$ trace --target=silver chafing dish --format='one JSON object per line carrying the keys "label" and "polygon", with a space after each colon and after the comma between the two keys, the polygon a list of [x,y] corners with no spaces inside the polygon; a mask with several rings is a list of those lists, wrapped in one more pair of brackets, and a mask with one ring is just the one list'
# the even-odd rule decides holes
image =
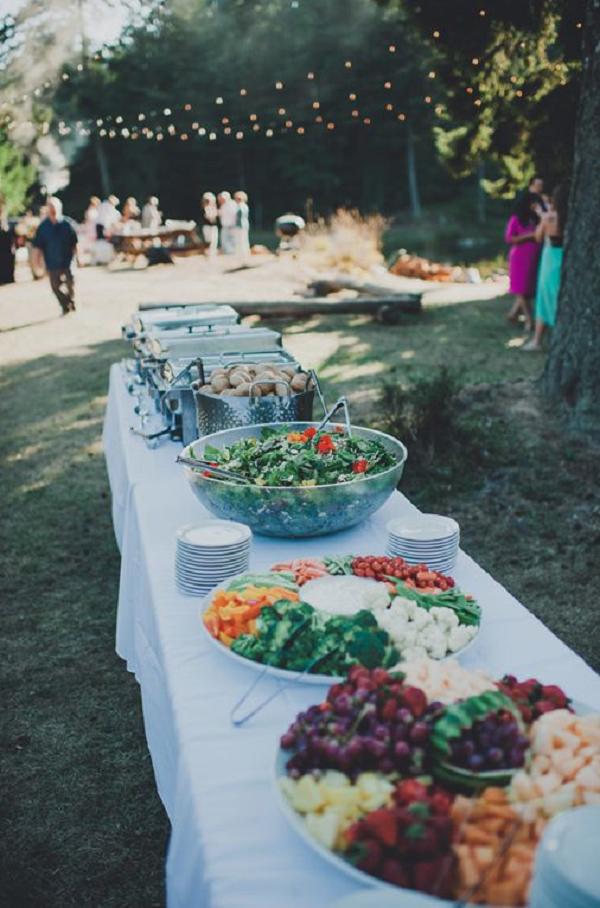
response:
{"label": "silver chafing dish", "polygon": [[122,336],[129,341],[148,334],[157,334],[174,330],[189,330],[201,326],[232,325],[239,322],[239,315],[230,305],[224,305],[203,304],[201,305],[172,307],[147,311],[139,311],[133,314],[129,323],[122,327]]}
{"label": "silver chafing dish", "polygon": [[145,437],[167,436],[187,444],[205,434],[207,423],[200,423],[199,412],[195,399],[196,389],[207,382],[215,369],[228,367],[235,364],[258,363],[270,363],[291,366],[296,369],[301,368],[292,355],[280,347],[273,349],[260,349],[238,352],[221,351],[202,356],[169,358],[146,365],[145,385],[156,410],[160,414],[162,426],[158,431],[147,433],[141,430],[133,430]]}

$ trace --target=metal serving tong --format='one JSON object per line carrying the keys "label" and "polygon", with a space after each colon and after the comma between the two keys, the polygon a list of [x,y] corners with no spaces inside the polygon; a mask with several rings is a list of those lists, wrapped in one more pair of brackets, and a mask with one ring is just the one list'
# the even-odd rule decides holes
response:
{"label": "metal serving tong", "polygon": [[350,417],[347,398],[345,396],[341,396],[336,402],[330,410],[326,413],[324,417],[315,429],[315,433],[321,431],[338,411],[343,408],[344,412],[344,419],[346,431],[349,437],[352,437]]}
{"label": "metal serving tong", "polygon": [[[334,648],[310,661],[306,667],[295,675],[288,681],[279,685],[277,689],[248,712],[241,716],[237,715],[238,711],[247,700],[253,691],[273,666],[265,665],[239,700],[235,703],[230,712],[230,721],[235,727],[240,727],[261,711],[287,688],[301,680],[307,674],[319,663],[323,661],[335,652]],[[282,653],[295,640],[299,633],[303,630],[310,619],[305,617],[294,629],[282,647]]]}
{"label": "metal serving tong", "polygon": [[241,475],[218,466],[214,466],[213,463],[202,459],[194,459],[185,457],[180,455],[176,458],[176,462],[195,468],[206,470],[218,477],[228,480],[235,481],[241,484],[252,485],[251,481]]}

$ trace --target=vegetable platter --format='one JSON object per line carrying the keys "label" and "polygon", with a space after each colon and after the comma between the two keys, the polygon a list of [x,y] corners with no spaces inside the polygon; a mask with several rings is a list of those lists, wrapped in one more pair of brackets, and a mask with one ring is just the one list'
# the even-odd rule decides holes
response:
{"label": "vegetable platter", "polygon": [[285,816],[312,847],[341,870],[368,885],[415,890],[426,895],[487,905],[526,906],[537,846],[546,824],[555,814],[585,804],[600,804],[600,715],[573,705],[559,686],[507,675],[498,682],[481,671],[467,670],[453,660],[441,663],[422,657],[405,662],[395,672],[354,666],[342,682],[331,685],[324,701],[299,714],[281,738],[275,766],[276,786]]}
{"label": "vegetable platter", "polygon": [[400,660],[428,655],[438,660],[461,654],[474,640],[479,630],[481,611],[477,603],[457,589],[452,578],[427,569],[424,565],[410,566],[400,558],[343,555],[320,559],[302,558],[272,566],[270,573],[238,575],[208,595],[203,603],[202,624],[214,643],[222,652],[251,667],[284,677],[300,674],[305,682],[327,683],[343,675],[355,664],[371,668],[393,668]]}

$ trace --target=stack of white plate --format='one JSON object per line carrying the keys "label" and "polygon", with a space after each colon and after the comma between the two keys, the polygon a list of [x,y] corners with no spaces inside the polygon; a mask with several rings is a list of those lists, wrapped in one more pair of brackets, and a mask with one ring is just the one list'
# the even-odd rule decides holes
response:
{"label": "stack of white plate", "polygon": [[458,523],[451,518],[445,516],[432,514],[418,514],[413,516],[392,519],[387,525],[388,539],[386,554],[393,557],[398,556],[410,564],[426,564],[431,568],[442,573],[447,573],[455,566],[460,540],[460,531]]}
{"label": "stack of white plate", "polygon": [[248,567],[252,534],[249,527],[243,524],[224,520],[208,520],[203,523],[183,526],[177,532],[175,567],[177,585],[182,592],[191,595],[203,595],[225,580],[237,574],[244,573]]}
{"label": "stack of white plate", "polygon": [[529,904],[533,908],[600,908],[600,863],[598,859],[600,852],[600,805],[590,805],[573,809],[557,815],[547,826],[537,851]]}

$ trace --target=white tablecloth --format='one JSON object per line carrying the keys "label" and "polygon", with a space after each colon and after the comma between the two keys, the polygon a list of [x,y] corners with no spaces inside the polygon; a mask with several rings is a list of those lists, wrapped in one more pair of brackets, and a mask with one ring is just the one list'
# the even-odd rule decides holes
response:
{"label": "white tablecloth", "polygon": [[[279,812],[273,786],[273,764],[278,739],[297,711],[320,699],[324,689],[312,686],[289,688],[244,728],[236,729],[228,721],[231,707],[255,676],[216,651],[201,627],[198,601],[177,592],[173,569],[176,528],[206,515],[174,462],[178,447],[169,442],[154,452],[129,432],[133,402],[127,397],[118,368],[112,367],[105,436],[106,454],[122,541],[122,564],[117,626],[117,650],[140,683],[145,727],[159,793],[173,826],[167,861],[167,901],[170,908],[319,908],[360,887],[317,855],[289,828]],[[454,573],[461,587],[473,593],[483,606],[483,625],[477,641],[462,660],[469,666],[482,666],[497,676],[506,672],[558,683],[576,698],[600,708],[600,678],[462,551]],[[383,551],[387,519],[414,509],[404,496],[396,493],[376,515],[361,526],[329,537],[295,541],[255,537],[250,568],[261,569],[292,555]],[[258,695],[265,696],[276,682],[264,679]]]}

